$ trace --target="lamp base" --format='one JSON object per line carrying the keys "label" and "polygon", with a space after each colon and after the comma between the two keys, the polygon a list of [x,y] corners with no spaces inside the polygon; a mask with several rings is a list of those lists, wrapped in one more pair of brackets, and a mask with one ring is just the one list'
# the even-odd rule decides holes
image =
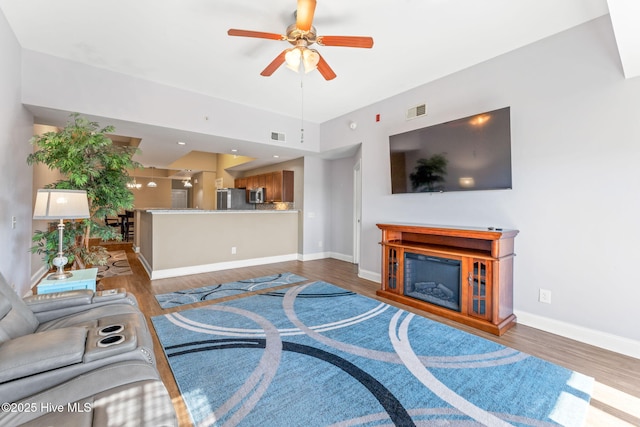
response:
{"label": "lamp base", "polygon": [[67,272],[63,271],[61,272],[57,272],[50,275],[45,279],[49,280],[61,280],[69,278],[73,276],[72,272]]}
{"label": "lamp base", "polygon": [[[62,252],[62,247],[60,247],[60,251],[57,257],[52,260],[52,264],[57,267],[57,271],[47,277],[47,280],[61,280],[69,278],[73,276],[71,272],[65,272],[63,267],[67,264],[68,260]],[[60,241],[62,241],[62,235],[60,237]],[[60,230],[60,235],[62,232]]]}

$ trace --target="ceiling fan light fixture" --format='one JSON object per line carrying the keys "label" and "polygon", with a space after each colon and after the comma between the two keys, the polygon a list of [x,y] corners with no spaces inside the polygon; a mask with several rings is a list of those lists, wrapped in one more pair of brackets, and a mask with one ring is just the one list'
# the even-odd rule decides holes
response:
{"label": "ceiling fan light fixture", "polygon": [[285,57],[286,67],[296,72],[298,72],[300,66],[301,58],[302,54],[299,48],[295,47],[287,51]]}
{"label": "ceiling fan light fixture", "polygon": [[317,69],[324,79],[328,81],[336,77],[335,73],[318,52],[307,47],[316,44],[323,46],[334,46],[360,48],[372,48],[374,38],[366,36],[318,36],[313,22],[317,0],[297,0],[297,8],[295,12],[296,22],[288,26],[284,34],[236,29],[229,29],[227,33],[232,36],[248,37],[288,42],[295,47],[284,50],[259,74],[266,77],[270,76],[282,65],[300,74],[301,62],[306,73]]}
{"label": "ceiling fan light fixture", "polygon": [[306,74],[316,69],[320,58],[319,54],[316,50],[312,49],[305,49],[302,56],[303,56],[302,60],[305,71]]}

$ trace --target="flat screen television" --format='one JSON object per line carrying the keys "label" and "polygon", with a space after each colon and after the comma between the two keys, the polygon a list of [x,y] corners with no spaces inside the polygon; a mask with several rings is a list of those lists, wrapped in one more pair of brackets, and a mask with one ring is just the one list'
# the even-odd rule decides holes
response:
{"label": "flat screen television", "polygon": [[510,107],[507,107],[463,118],[390,136],[389,138],[392,194],[405,193],[438,192],[507,189],[512,189],[511,155]]}

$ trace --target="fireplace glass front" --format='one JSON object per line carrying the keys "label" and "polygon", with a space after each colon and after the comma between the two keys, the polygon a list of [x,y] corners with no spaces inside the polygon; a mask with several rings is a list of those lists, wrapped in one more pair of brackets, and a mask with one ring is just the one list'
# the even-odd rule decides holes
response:
{"label": "fireplace glass front", "polygon": [[460,312],[461,262],[457,260],[428,256],[409,252],[405,252],[404,295],[425,301],[442,307]]}

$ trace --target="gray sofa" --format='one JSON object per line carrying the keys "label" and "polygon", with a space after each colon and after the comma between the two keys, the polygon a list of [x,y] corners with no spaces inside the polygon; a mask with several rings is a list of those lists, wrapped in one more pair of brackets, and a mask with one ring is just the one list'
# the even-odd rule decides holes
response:
{"label": "gray sofa", "polygon": [[81,290],[33,296],[22,299],[8,285],[0,273],[0,403],[4,404],[0,413],[0,425],[65,425],[94,426],[125,425],[140,426],[177,425],[172,403],[156,369],[152,338],[145,319],[134,296],[122,290],[99,291]]}

